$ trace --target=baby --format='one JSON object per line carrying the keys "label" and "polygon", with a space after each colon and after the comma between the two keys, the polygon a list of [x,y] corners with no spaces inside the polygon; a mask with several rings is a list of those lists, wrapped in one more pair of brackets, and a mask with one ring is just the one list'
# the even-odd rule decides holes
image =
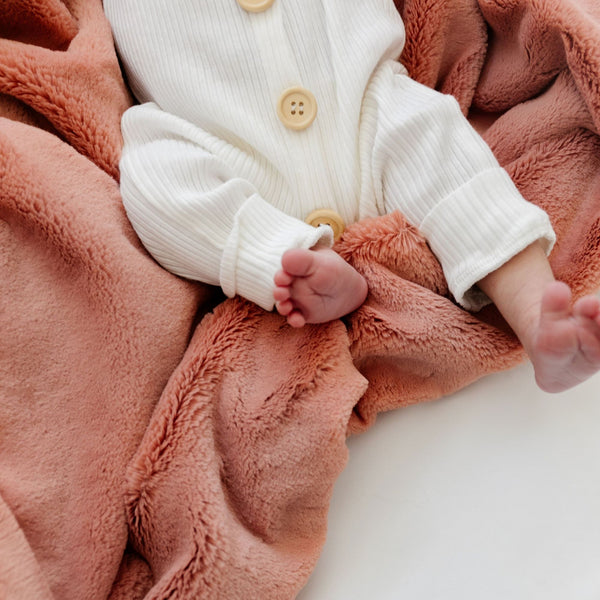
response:
{"label": "baby", "polygon": [[404,44],[404,26],[392,0],[103,0],[131,86],[140,103],[123,116],[124,149],[121,164],[121,190],[126,211],[142,242],[161,265],[178,275],[220,286],[228,296],[239,294],[270,311],[275,306],[294,328],[344,316],[363,304],[369,290],[363,277],[330,248],[347,223],[397,210],[422,231],[441,264],[455,300],[471,311],[493,301],[518,335],[532,361],[540,388],[555,392],[575,385],[600,369],[600,301],[591,295],[572,305],[570,288],[554,279],[546,257],[556,239],[546,213],[522,198],[487,146],[465,120],[455,100],[413,82],[397,61]]}

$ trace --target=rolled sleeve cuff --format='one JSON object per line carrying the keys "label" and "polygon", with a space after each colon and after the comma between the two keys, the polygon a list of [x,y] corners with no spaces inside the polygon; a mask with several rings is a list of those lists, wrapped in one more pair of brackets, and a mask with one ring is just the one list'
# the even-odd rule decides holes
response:
{"label": "rolled sleeve cuff", "polygon": [[468,310],[477,311],[490,302],[489,298],[477,287],[476,283],[498,268],[535,241],[540,241],[547,255],[551,252],[556,240],[548,215],[540,208],[526,201],[520,194],[505,170],[499,168],[485,171],[475,177],[435,207],[422,223],[421,228],[442,266],[451,292],[458,303]]}
{"label": "rolled sleeve cuff", "polygon": [[255,194],[244,205],[238,212],[223,253],[220,275],[220,285],[227,296],[232,297],[238,294],[266,310],[272,310],[274,305],[273,293],[275,273],[281,268],[281,259],[284,252],[293,248],[310,248],[321,245],[331,247],[333,243],[333,232],[330,226],[313,227],[280,211]]}

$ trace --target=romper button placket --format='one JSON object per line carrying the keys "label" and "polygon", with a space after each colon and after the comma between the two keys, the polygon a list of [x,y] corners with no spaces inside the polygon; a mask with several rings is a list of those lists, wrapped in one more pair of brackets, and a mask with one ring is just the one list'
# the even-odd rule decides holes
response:
{"label": "romper button placket", "polygon": [[274,0],[237,0],[240,7],[249,12],[261,12],[266,10],[273,4]]}
{"label": "romper button placket", "polygon": [[313,94],[307,89],[300,87],[294,87],[285,90],[281,95],[277,107],[277,112],[280,120],[286,127],[295,130],[301,130],[305,129],[311,125],[315,118],[317,113],[317,103]]}
{"label": "romper button placket", "polygon": [[335,241],[339,240],[345,228],[345,224],[341,216],[333,210],[327,209],[318,209],[309,214],[305,222],[313,227],[317,227],[321,225],[328,225],[332,228]]}

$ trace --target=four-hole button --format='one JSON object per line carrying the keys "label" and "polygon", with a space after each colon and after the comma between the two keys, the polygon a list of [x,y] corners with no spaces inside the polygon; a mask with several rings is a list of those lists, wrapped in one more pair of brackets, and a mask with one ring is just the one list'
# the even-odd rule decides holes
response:
{"label": "four-hole button", "polygon": [[300,87],[294,87],[285,90],[281,95],[277,107],[278,115],[282,123],[287,127],[294,130],[302,130],[310,126],[316,117],[317,111],[317,103],[313,94],[307,89]]}
{"label": "four-hole button", "polygon": [[338,241],[345,229],[345,224],[342,217],[337,213],[330,209],[317,209],[308,215],[306,219],[306,223],[314,227],[317,227],[321,225],[328,225],[333,229],[334,240]]}

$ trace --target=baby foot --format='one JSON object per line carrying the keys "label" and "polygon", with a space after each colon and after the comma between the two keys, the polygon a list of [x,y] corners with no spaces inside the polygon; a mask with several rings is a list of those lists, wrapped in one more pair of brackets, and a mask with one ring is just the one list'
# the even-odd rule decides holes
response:
{"label": "baby foot", "polygon": [[538,385],[547,392],[560,392],[579,384],[600,369],[600,300],[594,296],[586,296],[571,306],[571,291],[565,283],[553,282],[546,288],[542,300],[540,321],[529,354],[534,367]]}
{"label": "baby foot", "polygon": [[324,323],[343,316],[358,308],[365,300],[368,290],[367,282],[358,272],[335,252],[329,248],[320,248],[316,250],[295,249],[287,251],[282,258],[282,268],[274,277],[275,288],[273,293],[278,312],[287,318],[288,323],[293,327],[301,327],[307,323]]}

